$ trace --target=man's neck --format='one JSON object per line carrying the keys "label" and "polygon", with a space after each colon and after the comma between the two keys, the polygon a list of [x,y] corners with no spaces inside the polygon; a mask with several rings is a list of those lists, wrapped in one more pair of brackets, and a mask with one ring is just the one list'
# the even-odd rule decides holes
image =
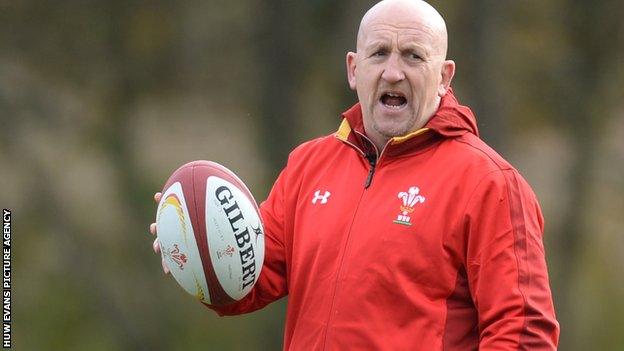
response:
{"label": "man's neck", "polygon": [[375,132],[373,133],[369,133],[365,131],[367,137],[370,139],[377,149],[378,153],[381,153],[385,147],[388,142],[391,138],[387,137]]}

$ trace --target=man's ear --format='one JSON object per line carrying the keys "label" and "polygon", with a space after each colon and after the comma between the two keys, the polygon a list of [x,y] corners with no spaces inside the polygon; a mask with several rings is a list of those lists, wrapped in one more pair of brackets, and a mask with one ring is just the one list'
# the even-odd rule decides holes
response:
{"label": "man's ear", "polygon": [[349,85],[352,90],[356,90],[356,79],[355,75],[356,67],[356,58],[357,54],[353,52],[348,52],[346,55],[346,64],[348,81]]}
{"label": "man's ear", "polygon": [[447,60],[443,62],[441,70],[441,81],[438,90],[438,96],[441,97],[445,96],[449,88],[455,73],[455,62],[451,60]]}

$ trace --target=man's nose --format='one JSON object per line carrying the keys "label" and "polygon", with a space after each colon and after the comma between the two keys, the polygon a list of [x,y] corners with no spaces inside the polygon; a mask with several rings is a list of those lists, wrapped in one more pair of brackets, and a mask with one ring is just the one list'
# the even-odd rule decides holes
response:
{"label": "man's nose", "polygon": [[396,83],[401,81],[406,78],[402,68],[399,55],[392,53],[388,58],[382,74],[382,79],[383,79],[390,83]]}

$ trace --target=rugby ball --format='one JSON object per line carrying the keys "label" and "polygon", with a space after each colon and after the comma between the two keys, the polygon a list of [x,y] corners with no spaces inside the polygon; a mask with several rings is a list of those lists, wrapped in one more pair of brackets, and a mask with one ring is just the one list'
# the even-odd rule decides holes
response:
{"label": "rugby ball", "polygon": [[248,294],[258,279],[263,264],[264,254],[264,231],[258,207],[252,195],[243,182],[232,172],[223,166],[209,161],[195,161],[183,165],[173,173],[164,186],[156,215],[157,234],[162,256],[176,281],[186,291],[204,303],[218,306],[230,304],[241,299]]}

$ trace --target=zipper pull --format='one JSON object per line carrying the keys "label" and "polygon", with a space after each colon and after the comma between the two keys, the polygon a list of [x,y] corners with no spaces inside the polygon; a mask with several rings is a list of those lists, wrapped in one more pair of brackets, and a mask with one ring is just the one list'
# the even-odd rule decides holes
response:
{"label": "zipper pull", "polygon": [[368,189],[371,184],[373,176],[375,171],[377,160],[377,155],[372,153],[369,153],[365,155],[365,157],[368,161],[370,165],[370,167],[369,172],[364,185],[365,189]]}

